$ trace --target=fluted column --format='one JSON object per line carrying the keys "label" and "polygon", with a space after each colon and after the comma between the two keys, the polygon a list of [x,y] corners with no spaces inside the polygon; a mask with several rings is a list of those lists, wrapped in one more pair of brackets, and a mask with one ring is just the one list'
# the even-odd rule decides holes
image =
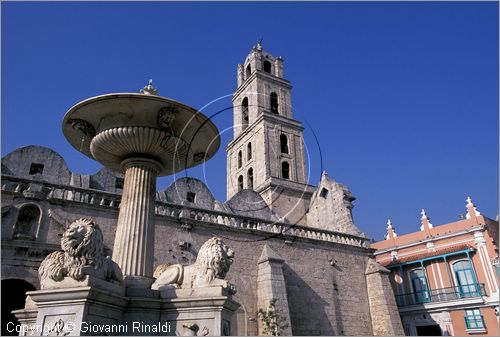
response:
{"label": "fluted column", "polygon": [[156,179],[161,166],[155,161],[143,158],[126,159],[122,164],[125,174],[124,185],[113,250],[113,259],[121,268],[126,282],[129,287],[149,287],[153,280],[154,238],[155,230],[154,225],[155,207]]}

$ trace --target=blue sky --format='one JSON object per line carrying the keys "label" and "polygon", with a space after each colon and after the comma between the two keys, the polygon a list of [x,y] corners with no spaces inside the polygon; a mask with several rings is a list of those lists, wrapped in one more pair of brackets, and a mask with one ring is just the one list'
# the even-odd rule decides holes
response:
{"label": "blue sky", "polygon": [[[198,108],[236,89],[236,66],[243,61],[253,45],[262,36],[264,49],[285,59],[285,76],[293,84],[292,101],[295,118],[305,123],[305,140],[310,156],[310,184],[317,184],[322,169],[326,169],[332,178],[347,185],[356,197],[354,215],[359,228],[378,241],[383,238],[388,216],[400,234],[420,229],[420,208],[425,208],[434,225],[455,221],[465,210],[465,199],[469,194],[483,214],[495,219],[498,210],[498,2],[330,3],[99,3],[95,2],[61,3],[2,2],[1,40],[2,44],[2,156],[21,146],[36,144],[52,148],[65,158],[71,170],[86,174],[96,173],[100,165],[74,150],[62,135],[61,124],[64,113],[77,102],[95,95],[112,92],[136,92],[152,77],[161,94]],[[225,147],[231,138],[232,110],[213,119],[222,132],[222,145],[217,155],[204,166],[189,170],[188,174],[205,180],[217,199],[225,201]],[[204,111],[208,116],[231,105],[230,96],[206,107]],[[162,178],[157,185],[160,190],[169,185],[173,178]],[[319,139],[318,149],[312,130]]]}

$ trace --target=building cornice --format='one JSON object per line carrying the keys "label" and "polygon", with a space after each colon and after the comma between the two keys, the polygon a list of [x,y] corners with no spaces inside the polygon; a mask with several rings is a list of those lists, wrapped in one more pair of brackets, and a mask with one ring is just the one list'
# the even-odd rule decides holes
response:
{"label": "building cornice", "polygon": [[434,312],[455,310],[466,309],[472,307],[490,306],[495,304],[486,303],[485,298],[481,297],[470,299],[464,299],[454,300],[436,303],[426,303],[404,307],[398,307],[398,311],[402,314],[410,314],[422,312]]}
{"label": "building cornice", "polygon": [[245,138],[249,134],[255,131],[254,129],[258,128],[263,126],[261,122],[265,121],[274,123],[278,123],[285,126],[296,130],[302,132],[304,128],[301,123],[293,119],[288,118],[265,110],[263,110],[257,117],[255,121],[253,122],[235,138],[230,141],[226,147],[226,151],[230,151],[240,140]]}
{"label": "building cornice", "polygon": [[429,238],[421,240],[407,244],[401,245],[397,245],[381,250],[377,250],[375,254],[376,256],[391,252],[395,250],[408,248],[428,243],[429,242],[435,242],[444,239],[451,238],[462,235],[484,230],[485,225],[481,224],[480,225],[469,228],[455,232],[447,234],[436,236],[432,236]]}
{"label": "building cornice", "polygon": [[255,70],[250,77],[245,80],[236,90],[233,95],[233,102],[236,98],[238,96],[245,91],[248,86],[253,82],[253,80],[257,78],[269,81],[284,87],[291,90],[292,88],[290,81],[268,74],[260,70]]}

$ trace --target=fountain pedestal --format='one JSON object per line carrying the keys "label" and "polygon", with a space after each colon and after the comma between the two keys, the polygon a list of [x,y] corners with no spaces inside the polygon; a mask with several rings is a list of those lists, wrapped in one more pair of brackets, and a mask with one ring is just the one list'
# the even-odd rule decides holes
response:
{"label": "fountain pedestal", "polygon": [[142,158],[126,159],[123,164],[125,174],[123,194],[121,201],[113,252],[113,260],[120,265],[125,276],[125,281],[128,287],[149,288],[154,281],[153,275],[154,245],[148,243],[154,242],[155,231],[154,226],[155,208],[156,178],[161,167],[158,162]]}
{"label": "fountain pedestal", "polygon": [[87,279],[88,286],[83,286],[27,292],[33,302],[29,307],[13,312],[24,326],[24,331],[19,334],[25,336],[62,336],[109,335],[136,336],[140,335],[167,336],[226,336],[235,334],[232,324],[232,317],[239,305],[223,287],[212,287],[192,289],[170,289],[166,291],[153,291],[149,297],[122,297],[118,288],[112,289],[107,285]]}

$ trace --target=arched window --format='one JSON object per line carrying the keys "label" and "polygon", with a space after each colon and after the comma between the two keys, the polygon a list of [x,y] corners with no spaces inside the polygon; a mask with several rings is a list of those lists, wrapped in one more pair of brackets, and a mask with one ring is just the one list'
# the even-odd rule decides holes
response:
{"label": "arched window", "polygon": [[239,151],[238,154],[238,168],[241,168],[242,166],[242,151]]}
{"label": "arched window", "polygon": [[36,233],[41,213],[39,208],[35,205],[31,204],[30,205],[26,205],[21,208],[14,229],[13,239],[26,240],[36,240]]}
{"label": "arched window", "polygon": [[252,145],[253,144],[249,143],[247,145],[247,161],[251,160],[252,158]]}
{"label": "arched window", "polygon": [[271,112],[278,114],[278,97],[276,93],[272,92],[270,95],[270,108]]}
{"label": "arched window", "polygon": [[288,143],[288,139],[286,135],[285,134],[281,134],[280,137],[280,143],[281,153],[285,153],[288,154],[289,152]]}
{"label": "arched window", "polygon": [[249,168],[247,174],[247,179],[248,189],[253,189],[253,169],[251,168]]}
{"label": "arched window", "polygon": [[281,163],[282,178],[285,179],[290,179],[290,170],[289,163],[285,161]]}
{"label": "arched window", "polygon": [[239,191],[243,190],[243,177],[241,174],[238,178],[238,191]]}
{"label": "arched window", "polygon": [[271,64],[270,62],[266,60],[265,62],[264,60],[263,68],[264,72],[271,73]]}
{"label": "arched window", "polygon": [[412,288],[413,286],[414,299],[416,303],[420,303],[427,302],[430,300],[427,282],[425,272],[422,268],[418,268],[410,271],[409,274],[411,282]]}
{"label": "arched window", "polygon": [[248,79],[250,77],[251,73],[251,66],[249,63],[246,68],[246,78]]}
{"label": "arched window", "polygon": [[455,277],[459,292],[460,297],[465,297],[478,296],[480,295],[478,286],[477,286],[473,268],[469,260],[461,260],[453,263],[453,270],[455,274]]}
{"label": "arched window", "polygon": [[247,128],[249,120],[248,103],[248,99],[249,98],[245,97],[242,102],[242,122],[241,120],[243,130],[245,130]]}

